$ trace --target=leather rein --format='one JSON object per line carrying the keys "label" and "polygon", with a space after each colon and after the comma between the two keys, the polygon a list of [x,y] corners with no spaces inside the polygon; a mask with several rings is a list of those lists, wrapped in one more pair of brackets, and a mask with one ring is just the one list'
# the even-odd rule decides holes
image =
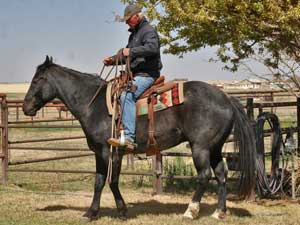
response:
{"label": "leather rein", "polygon": [[[123,56],[123,48],[119,50],[116,56],[116,61],[112,68],[109,71],[104,80],[105,81],[107,82],[107,80],[114,68],[115,68],[115,74],[114,79],[116,79],[118,75],[118,72],[119,60],[121,61]],[[101,82],[99,86],[94,95],[90,101],[87,107],[89,108],[93,103],[100,92],[105,83],[106,82]],[[131,71],[130,68],[130,56],[126,57],[126,66],[127,74],[129,75],[129,79],[132,80],[133,80],[133,76]],[[106,65],[104,64],[99,75],[100,79],[102,76]],[[123,64],[121,63],[122,69],[123,71]]]}

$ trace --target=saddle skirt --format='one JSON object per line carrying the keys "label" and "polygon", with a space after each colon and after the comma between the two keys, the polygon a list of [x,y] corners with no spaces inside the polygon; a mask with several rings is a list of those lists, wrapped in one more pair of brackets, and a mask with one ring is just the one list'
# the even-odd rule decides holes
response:
{"label": "saddle skirt", "polygon": [[[183,87],[184,81],[172,81],[164,83],[164,76],[162,76],[157,79],[155,83],[141,95],[137,101],[136,106],[136,115],[139,116],[148,115],[148,99],[149,95],[154,95],[155,98],[153,106],[153,111],[155,112],[163,110],[173,106],[181,104],[184,102],[184,98]],[[107,86],[106,95],[106,103],[109,114],[112,115],[113,110],[112,91],[112,82],[109,82]]]}

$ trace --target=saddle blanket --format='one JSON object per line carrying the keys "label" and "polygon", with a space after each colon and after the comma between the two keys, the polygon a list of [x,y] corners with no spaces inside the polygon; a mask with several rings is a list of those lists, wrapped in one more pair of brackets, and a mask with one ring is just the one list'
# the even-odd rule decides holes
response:
{"label": "saddle blanket", "polygon": [[[153,109],[154,112],[166,109],[173,106],[180,104],[184,102],[183,89],[183,82],[177,82],[173,88],[165,92],[158,94],[155,98]],[[147,98],[142,98],[137,101],[137,116],[139,116],[148,114],[148,107]]]}
{"label": "saddle blanket", "polygon": [[[173,106],[181,104],[184,102],[184,97],[183,88],[184,82],[182,81],[174,81],[175,83],[174,87],[171,89],[167,91],[158,94],[156,97],[155,103],[153,108],[154,112],[166,109]],[[148,113],[148,101],[147,97],[139,99],[138,100],[136,104],[137,108],[136,113],[137,116],[147,115]],[[112,115],[113,108],[112,104],[111,91],[112,85],[109,83],[107,87],[106,96],[106,102],[109,114]]]}

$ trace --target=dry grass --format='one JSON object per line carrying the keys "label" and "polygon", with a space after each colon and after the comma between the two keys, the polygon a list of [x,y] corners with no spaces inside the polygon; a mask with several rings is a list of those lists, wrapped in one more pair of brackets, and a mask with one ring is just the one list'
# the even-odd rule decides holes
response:
{"label": "dry grass", "polygon": [[[109,190],[105,188],[101,201],[101,217],[96,221],[91,222],[90,224],[166,224],[174,225],[185,224],[201,224],[205,225],[218,224],[289,224],[298,224],[300,209],[299,202],[290,202],[282,200],[268,201],[262,201],[251,203],[242,202],[231,198],[227,203],[230,214],[224,221],[218,221],[210,217],[216,207],[217,198],[214,194],[205,195],[201,203],[199,218],[193,221],[183,219],[182,216],[190,199],[191,193],[185,194],[166,194],[159,196],[152,196],[150,189],[144,188],[138,191],[130,189],[123,189],[123,195],[129,209],[128,220],[125,222],[118,220],[113,197]],[[0,215],[0,224],[46,224],[52,224],[61,225],[70,224],[74,225],[83,224],[87,221],[82,216],[89,206],[92,198],[91,192],[70,192],[50,193],[32,192],[11,186],[0,191],[1,206]]]}

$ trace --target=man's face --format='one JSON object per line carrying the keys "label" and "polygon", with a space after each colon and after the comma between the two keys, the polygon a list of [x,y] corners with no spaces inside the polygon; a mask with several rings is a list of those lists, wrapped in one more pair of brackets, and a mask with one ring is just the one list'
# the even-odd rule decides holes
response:
{"label": "man's face", "polygon": [[136,26],[138,24],[139,20],[139,16],[140,15],[136,14],[132,16],[126,21],[126,22],[130,28],[132,28]]}

